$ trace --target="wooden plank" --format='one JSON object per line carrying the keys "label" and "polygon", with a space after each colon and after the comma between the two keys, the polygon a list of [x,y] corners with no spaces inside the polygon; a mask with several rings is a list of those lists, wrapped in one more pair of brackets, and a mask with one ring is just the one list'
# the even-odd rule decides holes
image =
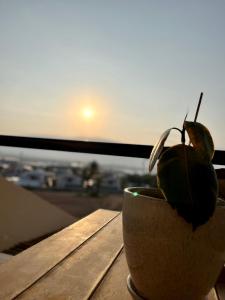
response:
{"label": "wooden plank", "polygon": [[45,299],[88,299],[112,264],[114,260],[120,252],[123,246],[122,232],[121,227],[121,216],[119,216],[111,222],[63,261],[27,290],[22,293],[17,299],[30,299],[34,300]]}
{"label": "wooden plank", "polygon": [[[109,271],[104,278],[101,283],[93,293],[91,297],[90,296],[90,300],[116,300],[120,299],[127,300],[131,300],[132,298],[127,290],[126,281],[129,272],[124,252],[122,252],[113,265],[113,266]],[[218,300],[216,293],[214,289],[212,289],[209,294],[206,298],[206,300]]]}
{"label": "wooden plank", "polygon": [[113,265],[113,266],[106,275],[100,284],[94,292],[90,298],[92,300],[116,300],[120,299],[127,300],[131,300],[132,298],[129,293],[127,289],[126,282],[129,272],[124,252],[122,252]]}
{"label": "wooden plank", "polygon": [[18,255],[14,257],[9,261],[0,266],[0,299],[4,300],[11,299],[15,297],[30,286],[56,265],[59,263],[72,252],[79,247],[92,236],[119,214],[118,212],[105,210],[98,210],[85,218],[75,223],[45,240],[39,243]]}

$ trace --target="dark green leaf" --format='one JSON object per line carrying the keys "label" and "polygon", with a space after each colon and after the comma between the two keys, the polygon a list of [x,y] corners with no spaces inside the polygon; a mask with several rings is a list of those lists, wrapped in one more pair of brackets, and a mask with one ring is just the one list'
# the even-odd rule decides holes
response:
{"label": "dark green leaf", "polygon": [[158,184],[165,197],[172,207],[176,209],[179,215],[181,215],[187,222],[191,223],[194,229],[200,225],[206,223],[213,214],[217,197],[217,181],[215,172],[212,164],[204,161],[198,151],[196,151],[193,147],[181,144],[170,148],[163,153],[159,160],[158,167]]}

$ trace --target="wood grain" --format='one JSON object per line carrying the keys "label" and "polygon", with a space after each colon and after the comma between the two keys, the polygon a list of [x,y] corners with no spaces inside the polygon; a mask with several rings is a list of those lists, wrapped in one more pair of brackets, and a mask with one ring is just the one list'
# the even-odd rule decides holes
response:
{"label": "wood grain", "polygon": [[[129,293],[127,289],[126,282],[127,276],[129,272],[124,251],[123,251],[114,263],[113,266],[106,275],[98,287],[90,298],[90,300],[132,300],[132,298]],[[222,298],[218,299],[215,289],[212,289],[206,298],[206,300],[224,300],[225,298]]]}
{"label": "wood grain", "polygon": [[129,272],[124,252],[122,252],[114,263],[112,268],[108,272],[103,280],[90,298],[92,300],[117,300],[121,299],[126,300],[131,300],[132,298],[129,293],[126,284],[127,277],[129,273]]}
{"label": "wood grain", "polygon": [[21,294],[17,299],[30,299],[34,300],[45,299],[88,299],[112,264],[114,260],[121,251],[123,244],[121,226],[121,216],[119,216],[96,234],[93,238],[89,240],[64,260],[32,286]]}
{"label": "wood grain", "polygon": [[119,214],[117,211],[98,210],[80,221],[75,223],[56,234],[32,247],[11,259],[7,262],[1,265],[0,270],[0,299],[3,300],[11,299],[17,296],[52,269],[56,265],[65,259],[72,251],[78,248],[103,227]]}
{"label": "wood grain", "polygon": [[[130,300],[132,299],[127,289],[126,282],[127,276],[129,272],[123,248],[121,216],[118,212],[99,210],[79,222],[72,225],[61,232],[25,251],[0,267],[0,299],[5,300],[9,299],[32,300],[46,299],[49,300],[80,300],[84,299],[97,300]],[[225,300],[225,286],[223,282],[219,282],[216,287],[216,292],[213,288],[205,300]]]}

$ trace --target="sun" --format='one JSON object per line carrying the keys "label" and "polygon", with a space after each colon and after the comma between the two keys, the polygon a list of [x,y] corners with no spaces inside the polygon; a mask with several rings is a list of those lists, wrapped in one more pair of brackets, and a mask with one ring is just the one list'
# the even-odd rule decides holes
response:
{"label": "sun", "polygon": [[82,111],[82,115],[85,120],[91,120],[93,118],[94,114],[94,110],[90,107],[85,107]]}

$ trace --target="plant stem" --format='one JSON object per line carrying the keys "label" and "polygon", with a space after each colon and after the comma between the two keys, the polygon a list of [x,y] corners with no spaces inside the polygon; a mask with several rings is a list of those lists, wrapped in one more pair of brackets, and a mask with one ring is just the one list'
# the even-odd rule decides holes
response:
{"label": "plant stem", "polygon": [[173,129],[178,130],[182,135],[182,130],[180,130],[180,129],[176,127],[172,127],[171,129]]}
{"label": "plant stem", "polygon": [[199,111],[203,96],[203,92],[201,92],[198,104],[195,116],[194,121],[195,122],[196,122],[198,115]]}
{"label": "plant stem", "polygon": [[180,129],[176,127],[174,127],[170,129],[174,129],[180,132],[181,134],[181,141],[184,145],[185,141],[185,131],[183,126],[183,130]]}

